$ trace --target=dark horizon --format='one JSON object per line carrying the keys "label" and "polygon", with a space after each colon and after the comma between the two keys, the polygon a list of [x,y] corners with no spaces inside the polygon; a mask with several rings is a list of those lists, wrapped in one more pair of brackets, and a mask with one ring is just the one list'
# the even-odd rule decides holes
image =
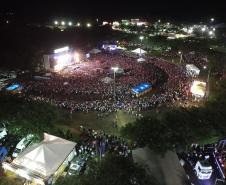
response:
{"label": "dark horizon", "polygon": [[156,18],[169,19],[183,21],[191,21],[195,22],[208,20],[209,18],[213,17],[220,21],[226,21],[226,16],[224,10],[224,2],[206,2],[190,0],[189,2],[175,1],[175,0],[170,2],[164,1],[153,1],[148,2],[143,0],[136,2],[129,2],[129,0],[119,2],[120,1],[111,1],[79,2],[72,1],[56,2],[42,2],[44,1],[32,2],[8,3],[1,7],[1,12],[11,11],[15,12],[18,16],[24,19],[39,21],[47,21],[47,20],[59,17],[77,18],[82,17],[95,19],[94,18],[110,19],[139,17],[148,18]]}

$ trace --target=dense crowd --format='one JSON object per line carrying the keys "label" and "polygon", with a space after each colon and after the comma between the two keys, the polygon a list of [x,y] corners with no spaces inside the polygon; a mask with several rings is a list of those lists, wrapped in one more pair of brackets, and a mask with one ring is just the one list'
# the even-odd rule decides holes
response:
{"label": "dense crowd", "polygon": [[192,52],[188,52],[190,53],[183,54],[183,59],[185,63],[193,64],[199,68],[202,69],[206,66],[207,66],[208,62],[207,58],[203,55],[199,53]]}
{"label": "dense crowd", "polygon": [[[189,89],[189,82],[185,69],[173,63],[155,57],[146,58],[146,62],[139,64],[135,58],[118,54],[110,54],[102,53],[94,56],[89,61],[82,64],[74,70],[63,74],[53,74],[49,80],[36,80],[32,79],[24,82],[24,95],[30,99],[49,102],[63,108],[68,108],[71,112],[78,111],[82,111],[86,112],[90,111],[113,112],[120,109],[135,115],[139,115],[138,112],[142,110],[157,106],[165,102],[171,102],[180,99],[186,99]],[[131,92],[131,88],[132,88],[144,82],[148,82],[152,84],[155,89],[155,93],[152,93],[152,95],[137,97]],[[113,78],[113,72],[111,69],[112,66],[119,66],[121,73],[116,73],[116,101],[113,100],[113,82],[109,83],[105,83],[101,80],[106,77]]]}
{"label": "dense crowd", "polygon": [[131,156],[131,151],[134,146],[129,146],[128,142],[124,139],[120,138],[116,136],[110,135],[107,134],[102,131],[95,131],[91,129],[83,128],[85,127],[81,126],[81,133],[80,140],[76,146],[76,153],[77,155],[85,153],[89,153],[88,154],[93,157],[99,156],[97,157],[102,157],[107,153],[111,153],[122,156],[127,157]]}

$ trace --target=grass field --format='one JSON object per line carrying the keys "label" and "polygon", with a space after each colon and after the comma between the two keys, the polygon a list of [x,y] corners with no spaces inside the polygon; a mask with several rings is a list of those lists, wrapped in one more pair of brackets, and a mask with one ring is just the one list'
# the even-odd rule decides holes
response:
{"label": "grass field", "polygon": [[[133,116],[126,113],[120,110],[116,112],[118,113],[110,113],[102,118],[98,117],[98,113],[94,112],[84,113],[83,112],[73,113],[69,119],[67,121],[58,123],[58,127],[68,129],[74,134],[79,133],[79,128],[81,125],[87,128],[91,128],[95,130],[102,130],[109,134],[119,135],[119,128],[125,125],[130,122],[132,122],[136,120]],[[116,119],[117,116],[117,129],[116,126],[115,128],[113,123]]]}

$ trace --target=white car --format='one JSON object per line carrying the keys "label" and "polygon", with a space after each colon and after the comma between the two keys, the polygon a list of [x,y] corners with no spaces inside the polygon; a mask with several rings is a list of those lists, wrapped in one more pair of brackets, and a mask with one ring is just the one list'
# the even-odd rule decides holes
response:
{"label": "white car", "polygon": [[70,175],[75,175],[81,168],[81,166],[77,163],[72,163],[69,168],[68,173],[68,175],[72,176]]}
{"label": "white car", "polygon": [[15,149],[12,155],[13,158],[14,156],[14,158],[18,156],[18,154],[20,154],[27,146],[31,144],[34,137],[32,134],[30,134],[25,137],[17,144]]}
{"label": "white car", "polygon": [[198,178],[198,179],[203,180],[211,179],[210,178],[212,174],[213,170],[213,169],[209,162],[207,161],[209,160],[201,160],[203,161],[198,161],[196,164],[194,169],[196,174]]}
{"label": "white car", "polygon": [[6,128],[2,127],[4,128],[0,128],[0,139],[4,138],[7,134],[7,132]]}

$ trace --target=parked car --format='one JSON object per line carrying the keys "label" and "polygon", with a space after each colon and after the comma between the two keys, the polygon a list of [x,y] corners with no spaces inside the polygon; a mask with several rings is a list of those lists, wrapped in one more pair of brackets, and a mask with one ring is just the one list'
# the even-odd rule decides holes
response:
{"label": "parked car", "polygon": [[7,132],[7,131],[5,127],[1,127],[3,128],[0,128],[0,140],[4,138],[5,136],[6,138]]}
{"label": "parked car", "polygon": [[22,138],[22,140],[17,144],[15,149],[12,155],[13,158],[14,156],[14,158],[18,156],[18,154],[20,154],[25,148],[31,144],[33,139],[34,139],[34,135],[30,134],[26,136],[27,137]]}

